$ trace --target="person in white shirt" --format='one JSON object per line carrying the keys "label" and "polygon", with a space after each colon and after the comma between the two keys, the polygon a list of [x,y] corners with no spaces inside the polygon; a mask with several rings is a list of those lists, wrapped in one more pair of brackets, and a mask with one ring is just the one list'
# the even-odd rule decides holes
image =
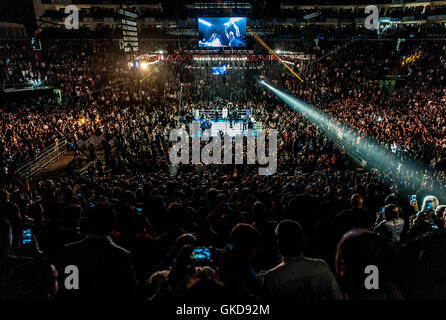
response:
{"label": "person in white shirt", "polygon": [[227,121],[228,115],[228,111],[227,107],[224,107],[222,110],[222,118],[225,120],[223,121]]}
{"label": "person in white shirt", "polygon": [[389,204],[382,208],[382,213],[378,218],[376,223],[374,229],[377,233],[388,238],[389,242],[393,244],[398,244],[400,241],[400,237],[404,227],[405,221],[399,215],[399,210],[397,206],[393,204]]}
{"label": "person in white shirt", "polygon": [[280,301],[299,300],[342,300],[342,295],[335,278],[328,265],[324,260],[318,259],[311,259],[304,256],[302,252],[303,240],[303,232],[301,227],[296,221],[290,220],[283,220],[278,225],[275,230],[279,252],[282,256],[282,262],[275,267],[263,274],[259,274],[260,279],[263,279],[264,300],[276,300]]}

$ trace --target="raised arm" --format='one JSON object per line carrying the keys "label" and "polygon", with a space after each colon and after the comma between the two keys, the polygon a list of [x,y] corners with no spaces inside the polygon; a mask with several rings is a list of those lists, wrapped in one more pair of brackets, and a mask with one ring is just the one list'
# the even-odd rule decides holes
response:
{"label": "raised arm", "polygon": [[236,31],[236,36],[239,37],[240,37],[240,33],[239,29],[235,23],[233,23],[233,25]]}
{"label": "raised arm", "polygon": [[229,38],[228,28],[231,26],[229,25],[227,26],[226,26],[225,30],[225,34],[227,38],[228,40]]}

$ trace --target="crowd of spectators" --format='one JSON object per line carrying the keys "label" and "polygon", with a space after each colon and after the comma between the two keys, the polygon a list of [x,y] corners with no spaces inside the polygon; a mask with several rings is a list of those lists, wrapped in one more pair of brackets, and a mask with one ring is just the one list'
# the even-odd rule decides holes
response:
{"label": "crowd of spectators", "polygon": [[[444,187],[445,181],[445,91],[444,68],[445,44],[441,42],[406,42],[397,50],[394,43],[384,41],[356,42],[342,49],[323,43],[315,51],[321,59],[298,70],[305,79],[303,84],[274,62],[260,63],[233,70],[224,79],[210,75],[210,68],[187,68],[182,62],[162,62],[148,66],[147,75],[129,67],[112,43],[47,41],[39,53],[26,44],[1,44],[2,77],[26,80],[31,76],[47,81],[56,80],[62,92],[62,105],[35,101],[35,107],[22,103],[4,107],[1,116],[2,167],[11,169],[2,171],[0,198],[0,295],[2,299],[140,299],[154,302],[183,300],[219,303],[223,298],[238,301],[261,301],[307,299],[446,299],[443,274],[445,231]],[[255,118],[265,130],[278,129],[278,170],[273,176],[258,176],[252,165],[169,165],[169,129],[179,127],[179,117],[187,117],[195,108],[212,109],[229,103],[252,109]],[[386,153],[388,162],[413,161],[427,169],[398,172],[389,165],[388,171],[359,167],[349,155],[347,146],[332,141],[323,125],[288,107],[257,81],[260,74],[277,86],[313,105],[354,134],[353,146],[373,138]],[[52,178],[24,179],[14,172],[12,165],[23,162],[59,139],[85,140],[94,135],[105,137],[103,162],[93,151],[91,156],[98,161],[87,173],[58,175]],[[364,267],[376,265],[380,272],[378,291],[364,288]],[[66,290],[65,268],[70,265],[78,266],[80,274],[79,290]],[[380,85],[383,75],[399,75],[405,78],[393,90]],[[401,60],[421,49],[421,56],[411,64],[402,66]],[[182,110],[178,106],[180,82],[184,84]],[[426,176],[416,183],[409,177],[418,175]]]}
{"label": "crowd of spectators", "polygon": [[[285,85],[292,94],[300,96],[306,101],[313,103],[344,127],[353,135],[353,144],[360,144],[362,140],[372,138],[380,143],[382,147],[395,155],[399,162],[414,161],[430,167],[434,173],[435,178],[433,182],[444,186],[445,173],[444,168],[445,163],[444,150],[446,143],[445,137],[444,106],[446,97],[444,71],[444,43],[438,42],[408,43],[399,53],[391,42],[366,45],[362,42],[357,42],[347,48],[343,49],[319,62],[314,68],[315,72],[311,73],[310,79],[317,85],[300,85],[298,80],[284,72]],[[390,93],[382,81],[383,74],[407,77],[404,85],[396,86]],[[402,66],[402,62],[407,56],[416,55],[418,49],[422,56],[418,62]],[[375,54],[369,55],[372,48]],[[317,98],[322,93],[324,98]]]}

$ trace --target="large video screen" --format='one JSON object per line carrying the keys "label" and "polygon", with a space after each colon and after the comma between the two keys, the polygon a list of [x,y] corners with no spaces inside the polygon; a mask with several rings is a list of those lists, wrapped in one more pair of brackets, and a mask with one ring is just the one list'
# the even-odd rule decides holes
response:
{"label": "large video screen", "polygon": [[226,75],[227,73],[227,66],[225,65],[221,65],[223,66],[216,67],[212,67],[212,74],[215,75]]}
{"label": "large video screen", "polygon": [[198,28],[200,36],[199,47],[246,47],[246,27],[247,17],[236,17],[214,18],[202,17],[204,18],[198,18]]}

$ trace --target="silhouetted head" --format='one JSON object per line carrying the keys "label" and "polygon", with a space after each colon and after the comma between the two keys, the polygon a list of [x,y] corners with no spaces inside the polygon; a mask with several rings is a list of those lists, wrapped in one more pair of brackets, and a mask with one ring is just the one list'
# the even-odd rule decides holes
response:
{"label": "silhouetted head", "polygon": [[89,220],[91,228],[91,233],[95,235],[105,235],[109,233],[112,229],[115,219],[116,214],[113,208],[107,203],[97,203],[94,208],[90,211],[89,216]]}
{"label": "silhouetted head", "polygon": [[285,258],[298,256],[302,254],[303,238],[303,232],[302,228],[299,223],[293,220],[288,219],[286,220],[282,220],[277,226],[275,231],[277,240],[278,248],[281,255]]}
{"label": "silhouetted head", "polygon": [[341,289],[353,300],[357,294],[368,294],[373,293],[365,287],[365,280],[369,273],[371,273],[372,268],[376,268],[379,275],[378,280],[378,285],[379,289],[374,291],[373,295],[387,290],[390,255],[390,248],[387,240],[383,237],[371,231],[364,229],[355,229],[344,234],[337,246],[337,250],[335,262],[336,266],[336,272],[340,280]]}
{"label": "silhouetted head", "polygon": [[354,194],[354,196],[353,194],[350,200],[351,204],[351,206],[354,208],[362,208],[363,206],[363,200],[362,196],[358,194]]}
{"label": "silhouetted head", "polygon": [[255,251],[257,247],[261,242],[262,237],[261,236],[257,229],[252,226],[248,224],[243,223],[239,223],[232,229],[231,234],[231,241],[234,246],[234,252],[238,255],[242,257],[248,258],[255,255]]}

